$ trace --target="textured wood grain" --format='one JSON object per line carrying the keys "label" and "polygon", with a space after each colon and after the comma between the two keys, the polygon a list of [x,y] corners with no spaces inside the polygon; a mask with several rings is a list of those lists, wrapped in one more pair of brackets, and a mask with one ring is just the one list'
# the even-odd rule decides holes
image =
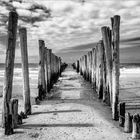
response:
{"label": "textured wood grain", "polygon": [[19,31],[20,38],[21,54],[22,65],[23,81],[23,93],[24,109],[24,113],[28,115],[32,114],[31,113],[31,109],[30,94],[30,90],[29,79],[29,75],[28,60],[28,56],[27,41],[27,33],[26,28],[20,28]]}
{"label": "textured wood grain", "polygon": [[[12,134],[12,128],[8,127],[6,124],[6,123],[11,123],[11,121],[9,121],[9,115],[10,111],[9,106],[10,100],[12,96],[12,90],[13,78],[14,64],[15,54],[16,40],[17,28],[18,16],[16,12],[13,11],[9,13],[8,28],[8,37],[7,42],[8,40],[6,52],[5,69],[4,81],[3,92],[3,100],[2,117],[2,127],[7,127],[9,128],[5,128],[6,130],[9,129],[8,131],[11,131]],[[6,134],[10,134],[10,132],[6,132]],[[11,126],[13,125],[9,124],[9,126]]]}

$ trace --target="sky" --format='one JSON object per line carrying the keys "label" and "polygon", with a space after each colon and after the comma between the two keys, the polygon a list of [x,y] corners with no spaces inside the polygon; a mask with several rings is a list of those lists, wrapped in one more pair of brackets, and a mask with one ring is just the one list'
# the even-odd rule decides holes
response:
{"label": "sky", "polygon": [[[0,0],[0,57],[1,55],[0,62],[1,63],[5,61],[5,56],[7,40],[7,31],[8,19],[9,11],[14,8],[17,12],[19,16],[18,24],[18,28],[23,27],[27,27],[29,62],[38,63],[38,54],[39,56],[38,47],[38,40],[40,39],[45,41],[45,47],[52,49],[54,53],[63,58],[63,61],[69,62],[73,62],[81,56],[85,54],[93,48],[102,37],[101,34],[101,26],[111,26],[110,16],[111,18],[115,15],[121,15],[120,38],[120,61],[124,63],[140,63],[140,54],[139,56],[140,48],[140,0]],[[20,43],[19,36],[17,35],[16,58],[16,62],[20,62]]]}

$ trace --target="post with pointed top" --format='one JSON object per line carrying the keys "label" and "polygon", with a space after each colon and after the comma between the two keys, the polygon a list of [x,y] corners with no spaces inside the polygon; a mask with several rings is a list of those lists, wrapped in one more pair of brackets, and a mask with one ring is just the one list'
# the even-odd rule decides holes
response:
{"label": "post with pointed top", "polygon": [[79,59],[78,61],[77,59],[76,64],[77,73],[79,73]]}
{"label": "post with pointed top", "polygon": [[92,85],[94,89],[95,87],[95,82],[96,84],[95,80],[95,76],[96,72],[95,74],[96,64],[96,60],[95,56],[96,58],[95,53],[95,48],[93,48],[92,51]]}
{"label": "post with pointed top", "polygon": [[118,120],[118,109],[117,105],[118,107],[119,93],[119,77],[120,73],[119,69],[120,69],[119,55],[119,51],[120,35],[120,16],[117,15],[113,17],[111,21],[112,21],[112,36],[113,36],[112,51],[113,63],[112,67],[113,65],[112,70],[112,117],[114,120]]}
{"label": "post with pointed top", "polygon": [[46,47],[44,51],[46,52],[44,52],[45,54],[44,53],[45,62],[44,60],[45,72],[45,76],[46,90],[46,95],[48,92],[48,57],[47,59],[48,53],[48,49]]}
{"label": "post with pointed top", "polygon": [[5,70],[4,82],[3,91],[3,100],[2,117],[2,127],[5,127],[5,134],[8,135],[12,134],[13,133],[12,122],[12,116],[10,114],[10,100],[12,96],[12,90],[13,78],[14,64],[15,54],[16,40],[17,28],[18,16],[16,12],[13,11],[9,13],[8,30],[8,40],[6,53]]}
{"label": "post with pointed top", "polygon": [[105,62],[106,66],[106,91],[103,92],[106,92],[107,96],[106,94],[106,98],[105,102],[109,105],[111,105],[112,101],[112,53],[111,46],[110,37],[109,32],[110,34],[110,29],[107,27],[105,26],[101,28],[102,33],[103,41],[104,46],[106,63]]}
{"label": "post with pointed top", "polygon": [[45,48],[45,44],[43,40],[39,40],[39,68],[38,83],[38,90],[39,88],[38,93],[39,98],[41,101],[44,97],[46,93],[46,89],[45,76],[44,62],[44,58],[45,52],[44,54],[45,50],[44,52]]}
{"label": "post with pointed top", "polygon": [[52,73],[51,68],[51,58],[52,50],[50,49],[48,49],[47,62],[48,60],[48,93],[50,91],[51,87],[51,71]]}
{"label": "post with pointed top", "polygon": [[92,51],[90,51],[90,61],[89,74],[89,78],[91,84],[91,80],[92,70]]}
{"label": "post with pointed top", "polygon": [[103,69],[104,65],[103,58],[103,52],[104,54],[103,49],[103,42],[101,39],[98,44],[98,98],[101,99],[103,98]]}
{"label": "post with pointed top", "polygon": [[26,28],[20,28],[19,31],[20,38],[21,54],[22,65],[23,81],[23,93],[24,109],[24,113],[28,115],[32,114],[31,113],[31,109],[30,94],[30,90],[29,79],[29,75],[28,60],[28,56],[27,41],[27,32]]}

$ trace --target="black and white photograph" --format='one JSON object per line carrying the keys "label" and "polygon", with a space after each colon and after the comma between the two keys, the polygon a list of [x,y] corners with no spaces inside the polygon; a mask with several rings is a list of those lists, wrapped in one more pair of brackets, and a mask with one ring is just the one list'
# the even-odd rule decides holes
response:
{"label": "black and white photograph", "polygon": [[140,140],[140,0],[0,0],[0,140]]}

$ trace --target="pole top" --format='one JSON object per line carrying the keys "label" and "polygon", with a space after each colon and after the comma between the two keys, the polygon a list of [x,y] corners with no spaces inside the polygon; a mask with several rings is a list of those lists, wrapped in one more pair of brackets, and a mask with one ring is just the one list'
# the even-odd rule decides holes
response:
{"label": "pole top", "polygon": [[9,18],[11,16],[15,18],[18,18],[18,15],[16,11],[14,10],[13,10],[9,12]]}

